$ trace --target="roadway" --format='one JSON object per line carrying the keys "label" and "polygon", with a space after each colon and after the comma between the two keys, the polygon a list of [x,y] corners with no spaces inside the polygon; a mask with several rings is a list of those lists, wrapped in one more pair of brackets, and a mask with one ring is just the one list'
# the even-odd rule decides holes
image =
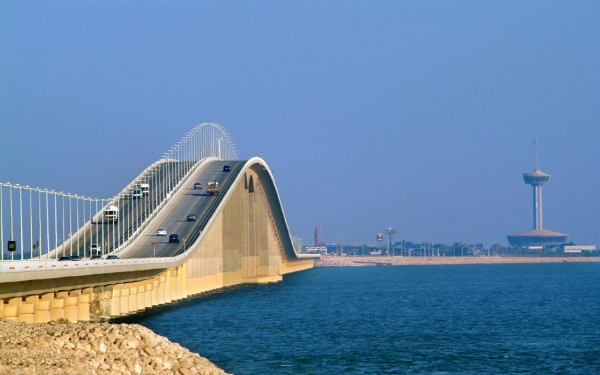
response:
{"label": "roadway", "polygon": [[85,258],[91,256],[90,251],[91,244],[100,244],[102,256],[112,252],[116,245],[125,241],[144,219],[162,200],[168,190],[168,181],[178,181],[177,175],[181,176],[183,172],[177,173],[185,163],[173,162],[166,162],[157,166],[155,173],[148,180],[150,187],[149,195],[137,198],[131,197],[131,191],[124,195],[119,197],[117,202],[112,202],[119,207],[119,220],[115,222],[105,222],[102,214],[83,231],[66,240],[63,249],[59,251],[58,256],[67,255],[79,255]]}
{"label": "roadway", "polygon": [[[135,245],[136,250],[127,254],[125,258],[135,258],[154,257],[154,251],[150,243],[156,242],[156,257],[172,256],[183,250],[183,242],[168,244],[168,234],[177,233],[182,238],[191,236],[196,237],[199,233],[193,234],[194,230],[200,225],[204,225],[210,217],[204,217],[213,213],[208,211],[212,202],[221,198],[221,191],[219,196],[207,196],[206,191],[206,186],[209,181],[218,181],[220,187],[225,188],[228,182],[233,179],[245,162],[237,161],[215,161],[199,167],[201,176],[187,186],[183,186],[179,189],[185,192],[175,208],[170,203],[162,210],[170,210],[169,215],[164,219],[150,225],[150,232],[147,227],[140,236],[145,238],[143,245],[140,249],[139,242]],[[141,197],[132,197],[130,191],[127,195],[119,197],[117,204],[119,208],[119,220],[115,222],[105,222],[102,217],[81,233],[66,241],[64,249],[60,251],[58,255],[79,255],[83,258],[91,257],[90,248],[92,244],[100,244],[103,257],[112,252],[117,245],[127,240],[144,220],[162,200],[168,191],[167,186],[169,179],[175,183],[183,176],[183,172],[177,177],[175,172],[186,163],[167,162],[160,165],[148,181],[150,188],[149,194]],[[167,236],[155,236],[158,227],[167,229]],[[202,182],[203,190],[193,189],[193,182]],[[187,221],[187,214],[196,214],[196,221]],[[223,165],[230,165],[232,172],[222,172]],[[173,192],[174,196],[180,196],[182,192]]]}
{"label": "roadway", "polygon": [[[178,203],[173,207],[164,208],[170,210],[167,216],[154,222],[140,237],[134,251],[127,253],[126,258],[144,258],[153,257],[156,249],[156,257],[170,257],[182,252],[185,245],[182,238],[188,238],[187,245],[191,244],[200,233],[213,212],[212,208],[216,206],[225,193],[228,186],[235,178],[246,161],[215,161],[210,163],[200,177],[188,183],[189,186],[182,186]],[[219,196],[209,196],[206,192],[208,181],[217,181],[220,187]],[[181,243],[169,243],[169,234],[179,234]],[[155,231],[159,228],[165,228],[168,236],[157,236]],[[193,189],[194,182],[202,182],[203,190]],[[187,221],[187,217],[190,213],[196,215],[196,221]],[[223,172],[223,165],[229,165],[232,172]],[[153,242],[157,243],[155,249],[151,246]]]}

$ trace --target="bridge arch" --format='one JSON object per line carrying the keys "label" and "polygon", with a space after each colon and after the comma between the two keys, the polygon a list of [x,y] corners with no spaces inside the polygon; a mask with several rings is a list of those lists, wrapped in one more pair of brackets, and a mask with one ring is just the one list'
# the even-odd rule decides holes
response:
{"label": "bridge arch", "polygon": [[[37,310],[32,316],[31,309],[37,308],[37,300],[51,300],[72,297],[69,301],[78,305],[74,309],[58,303],[56,315],[50,314],[49,310],[40,311],[39,321],[47,321],[53,316],[65,316],[73,321],[105,318],[132,313],[152,306],[170,302],[210,290],[236,284],[278,282],[284,274],[312,267],[316,256],[296,253],[273,176],[263,159],[256,157],[239,164],[239,168],[232,168],[232,181],[220,195],[213,210],[196,238],[191,238],[186,251],[169,258],[122,259],[73,262],[57,262],[51,259],[23,260],[16,262],[0,262],[0,316],[3,305],[24,306],[23,311],[13,308],[9,309],[12,318],[30,321],[37,318]],[[195,134],[185,140],[190,143],[155,162],[148,170],[156,172],[157,166],[171,165],[171,171],[176,178],[159,181],[172,187],[164,192],[167,200],[175,198],[191,183],[196,170],[219,159],[203,154],[201,160],[194,160],[194,140]],[[233,156],[233,142],[225,141],[224,133],[220,133],[221,150],[217,147],[217,154]],[[212,131],[218,127],[203,124],[198,130]],[[120,254],[124,255],[134,245],[133,241],[122,248]],[[139,238],[145,229],[140,225],[139,231],[131,236]],[[157,205],[157,212],[163,211],[165,206]],[[148,224],[154,219],[148,216]]]}

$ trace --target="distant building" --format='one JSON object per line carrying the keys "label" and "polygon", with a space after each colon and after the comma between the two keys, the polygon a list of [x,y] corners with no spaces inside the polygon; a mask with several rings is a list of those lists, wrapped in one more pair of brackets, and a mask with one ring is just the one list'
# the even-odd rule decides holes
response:
{"label": "distant building", "polygon": [[316,228],[315,229],[314,242],[314,246],[317,247],[325,246],[325,244],[321,239],[321,235],[318,227]]}
{"label": "distant building", "polygon": [[574,253],[591,252],[596,250],[596,249],[595,245],[568,245],[564,246],[564,253]]}
{"label": "distant building", "polygon": [[531,250],[535,250],[542,249],[546,246],[555,246],[563,244],[567,242],[569,235],[542,229],[543,220],[542,211],[542,185],[549,183],[551,176],[540,171],[538,167],[538,157],[537,138],[534,142],[536,146],[536,164],[535,169],[532,173],[523,174],[523,178],[525,183],[533,186],[533,230],[528,231],[513,235],[507,236],[509,244],[513,246],[527,247]]}
{"label": "distant building", "polygon": [[312,254],[327,254],[327,248],[324,246],[310,246],[305,248],[305,253]]}

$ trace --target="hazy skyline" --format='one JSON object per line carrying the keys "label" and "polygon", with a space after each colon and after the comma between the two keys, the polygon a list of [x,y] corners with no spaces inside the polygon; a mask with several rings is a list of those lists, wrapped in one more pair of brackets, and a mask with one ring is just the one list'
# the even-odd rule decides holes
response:
{"label": "hazy skyline", "polygon": [[291,233],[311,244],[315,226],[322,227],[324,241],[373,242],[375,235],[391,225],[397,230],[396,239],[452,243],[457,241],[507,244],[506,235],[532,229],[531,189],[521,177],[535,168],[534,138],[539,139],[539,168],[553,177],[544,188],[544,229],[570,234],[570,242],[600,244],[599,160],[600,118],[600,3],[589,2],[0,2],[0,180],[96,197],[112,197],[196,124],[215,121],[225,127],[235,140],[243,158],[263,155],[274,173]]}

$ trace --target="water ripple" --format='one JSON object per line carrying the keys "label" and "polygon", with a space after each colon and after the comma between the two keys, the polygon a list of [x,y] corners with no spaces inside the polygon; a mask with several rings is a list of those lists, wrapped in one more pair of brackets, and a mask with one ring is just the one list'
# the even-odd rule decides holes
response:
{"label": "water ripple", "polygon": [[208,358],[227,371],[238,375],[267,374],[580,374],[600,374],[600,264],[513,265],[322,268],[285,276],[283,283],[265,286],[243,286],[201,296],[120,320],[142,324]]}

